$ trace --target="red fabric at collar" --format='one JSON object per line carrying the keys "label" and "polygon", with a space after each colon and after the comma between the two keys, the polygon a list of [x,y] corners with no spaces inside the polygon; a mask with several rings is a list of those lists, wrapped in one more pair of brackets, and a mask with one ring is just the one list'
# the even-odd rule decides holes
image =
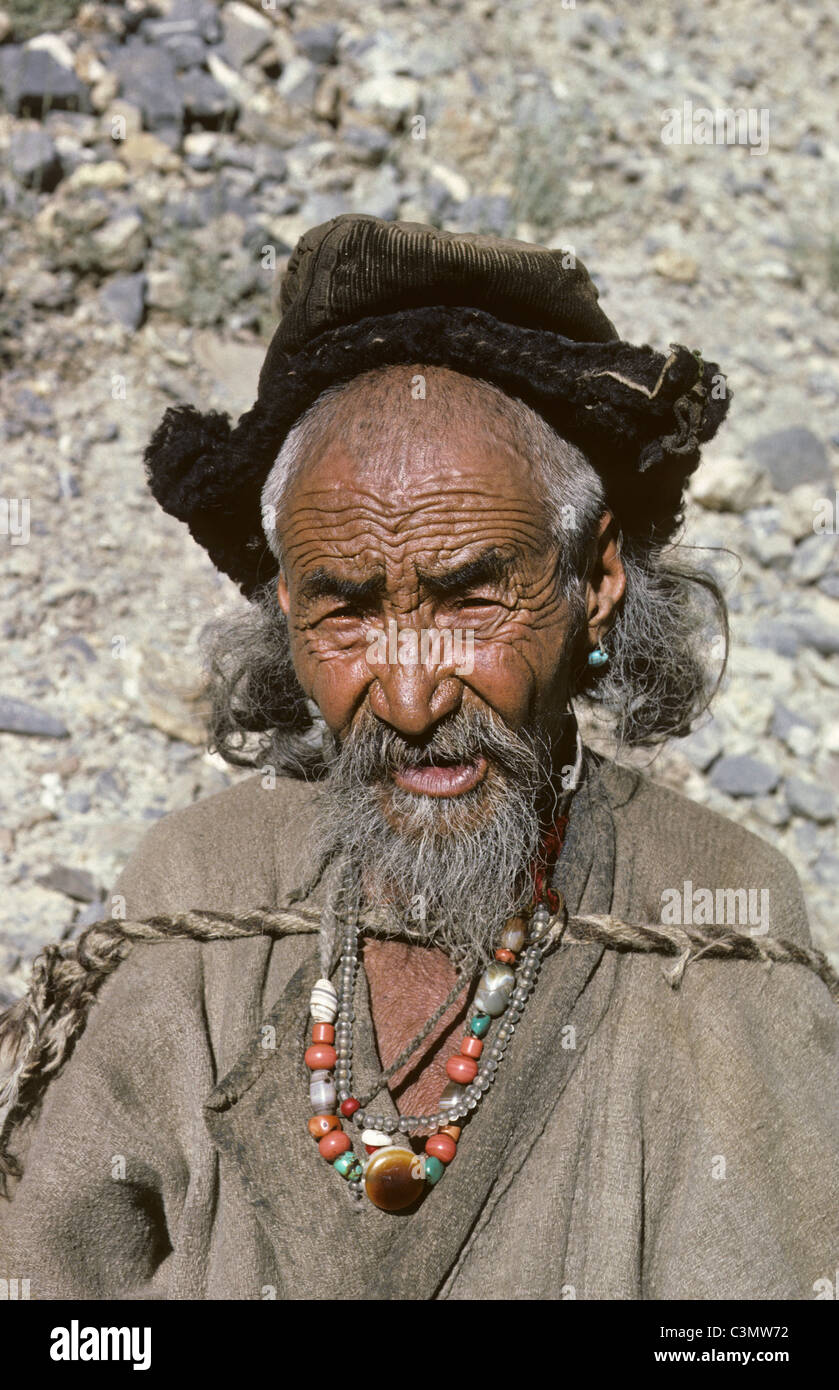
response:
{"label": "red fabric at collar", "polygon": [[552,873],[562,849],[568,822],[568,816],[560,816],[546,833],[542,840],[532,868],[534,885],[533,906],[544,902],[552,913],[557,911],[559,904],[558,896],[550,884]]}

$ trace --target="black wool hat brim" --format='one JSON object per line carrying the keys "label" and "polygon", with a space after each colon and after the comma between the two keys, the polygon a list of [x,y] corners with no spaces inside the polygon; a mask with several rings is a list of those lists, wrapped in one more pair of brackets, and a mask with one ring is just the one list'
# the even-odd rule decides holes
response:
{"label": "black wool hat brim", "polygon": [[441,366],[489,381],[536,409],[561,435],[582,448],[603,478],[607,499],[624,533],[666,540],[674,533],[680,518],[686,481],[699,462],[701,445],[715,435],[729,407],[730,393],[719,368],[683,346],[674,345],[668,355],[621,341],[578,343],[553,332],[504,323],[485,310],[431,305],[368,318],[323,332],[291,357],[274,350],[260,377],[257,403],[232,427],[228,414],[170,406],[151,438],[144,456],[151,491],[164,510],[186,523],[218,569],[229,575],[248,596],[279,572],[262,530],[261,492],[285,436],[325,388],[382,366],[405,364]]}

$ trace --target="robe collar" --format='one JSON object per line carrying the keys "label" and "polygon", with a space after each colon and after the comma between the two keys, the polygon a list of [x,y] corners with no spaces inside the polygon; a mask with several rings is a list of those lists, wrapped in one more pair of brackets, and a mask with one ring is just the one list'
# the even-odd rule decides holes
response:
{"label": "robe collar", "polygon": [[[308,1073],[303,1060],[309,1029],[309,995],[320,970],[316,940],[309,955],[290,979],[247,1046],[204,1103],[206,1124],[223,1162],[233,1169],[273,1247],[280,1286],[276,1296],[286,1299],[432,1299],[454,1275],[478,1221],[483,1225],[542,1133],[608,1004],[588,988],[604,951],[601,945],[561,945],[548,955],[492,1085],[464,1126],[456,1158],[440,1181],[408,1213],[386,1213],[349,1195],[346,1183],[319,1157],[309,1133]],[[583,781],[572,802],[564,848],[553,874],[552,885],[563,893],[570,913],[611,911],[615,855],[615,827],[590,754]],[[358,972],[353,1064],[357,1088],[362,1092],[382,1067],[375,1044],[367,982],[363,967]],[[398,1112],[387,1090],[381,1091],[369,1108],[386,1117],[385,1127],[396,1131]],[[576,1029],[576,1046],[567,1046],[567,1026]],[[276,1043],[270,1050],[262,1045],[267,1036]]]}

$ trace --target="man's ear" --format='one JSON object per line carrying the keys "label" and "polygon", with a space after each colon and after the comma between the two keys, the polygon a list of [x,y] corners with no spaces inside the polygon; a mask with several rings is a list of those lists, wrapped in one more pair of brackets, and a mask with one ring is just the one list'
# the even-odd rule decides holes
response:
{"label": "man's ear", "polygon": [[614,612],[624,594],[626,578],[620,554],[618,529],[611,512],[605,510],[599,521],[596,545],[596,555],[587,586],[586,601],[588,632],[591,648],[596,647],[605,636],[611,624]]}
{"label": "man's ear", "polygon": [[279,606],[284,614],[287,618],[290,610],[290,597],[288,588],[284,574],[281,572],[278,581],[277,594]]}

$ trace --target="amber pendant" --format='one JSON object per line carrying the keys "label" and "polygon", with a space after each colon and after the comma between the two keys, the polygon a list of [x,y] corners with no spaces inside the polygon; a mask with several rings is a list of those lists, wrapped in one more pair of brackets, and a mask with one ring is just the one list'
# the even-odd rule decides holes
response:
{"label": "amber pendant", "polygon": [[390,1145],[377,1150],[371,1157],[365,1168],[363,1181],[368,1198],[377,1207],[388,1212],[402,1211],[413,1204],[425,1189],[424,1161],[422,1156],[415,1154],[410,1150]]}

